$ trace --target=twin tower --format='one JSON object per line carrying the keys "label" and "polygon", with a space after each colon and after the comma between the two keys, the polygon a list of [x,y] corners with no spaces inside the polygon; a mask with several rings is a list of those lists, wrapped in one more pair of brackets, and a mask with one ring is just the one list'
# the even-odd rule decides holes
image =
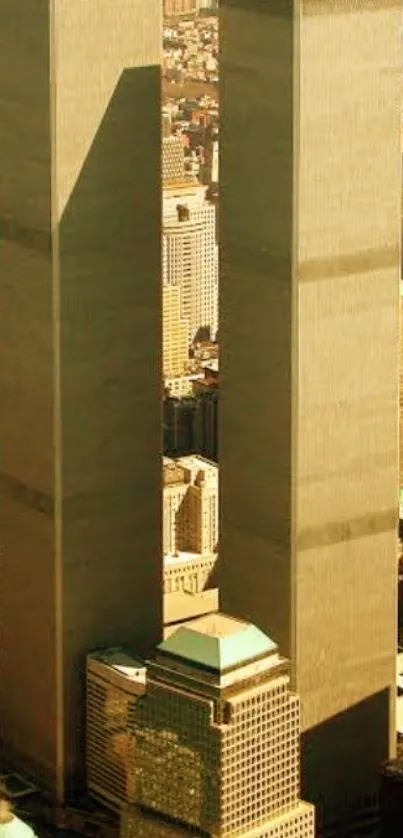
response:
{"label": "twin tower", "polygon": [[[220,322],[220,482],[221,486],[220,581],[222,610],[254,623],[274,638],[292,663],[292,682],[302,701],[302,776],[304,797],[329,809],[359,803],[374,790],[378,765],[394,747],[398,389],[397,371],[401,172],[400,115],[400,2],[396,0],[222,0],[220,12],[221,59]],[[0,740],[2,757],[35,770],[62,801],[79,774],[83,737],[83,687],[85,654],[98,646],[126,644],[145,654],[162,638],[160,124],[161,0],[1,0],[0,11]]]}

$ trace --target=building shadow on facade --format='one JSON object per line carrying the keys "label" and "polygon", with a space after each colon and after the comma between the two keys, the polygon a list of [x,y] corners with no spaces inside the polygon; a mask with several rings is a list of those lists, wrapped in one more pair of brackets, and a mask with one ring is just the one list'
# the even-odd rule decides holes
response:
{"label": "building shadow on facade", "polygon": [[[110,645],[127,645],[139,654],[149,652],[162,637],[162,548],[161,411],[155,408],[160,403],[161,333],[161,294],[160,69],[157,65],[124,70],[120,77],[76,181],[52,244],[59,249],[58,280],[60,331],[61,443],[61,555],[62,627],[61,649],[43,649],[42,660],[53,661],[45,676],[49,681],[49,693],[54,695],[55,661],[61,655],[63,676],[65,769],[68,790],[76,789],[84,780],[85,726],[85,654],[92,649]],[[41,737],[54,738],[55,718],[41,721]],[[53,578],[46,605],[52,612]],[[49,717],[48,706],[42,710]]]}
{"label": "building shadow on facade", "polygon": [[[317,808],[316,817],[319,828],[342,822],[349,823],[377,810],[381,765],[388,757],[388,747],[390,727],[390,698],[388,689],[384,689],[306,732],[301,736],[301,783],[303,799],[314,802]],[[329,809],[329,800],[334,801],[334,807]],[[353,786],[354,796],[350,793]]]}

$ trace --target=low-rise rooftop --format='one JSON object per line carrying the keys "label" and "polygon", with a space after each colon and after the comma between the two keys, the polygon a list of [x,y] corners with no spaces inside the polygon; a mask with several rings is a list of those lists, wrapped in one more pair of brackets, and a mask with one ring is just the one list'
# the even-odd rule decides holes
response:
{"label": "low-rise rooftop", "polygon": [[128,651],[121,647],[114,647],[106,649],[97,650],[88,655],[88,660],[96,662],[114,671],[132,682],[144,684],[146,676],[146,670],[144,662],[132,656]]}
{"label": "low-rise rooftop", "polygon": [[179,551],[175,554],[165,554],[163,558],[165,566],[171,566],[189,563],[189,565],[199,562],[208,561],[214,562],[217,558],[217,553],[202,553],[186,551]]}

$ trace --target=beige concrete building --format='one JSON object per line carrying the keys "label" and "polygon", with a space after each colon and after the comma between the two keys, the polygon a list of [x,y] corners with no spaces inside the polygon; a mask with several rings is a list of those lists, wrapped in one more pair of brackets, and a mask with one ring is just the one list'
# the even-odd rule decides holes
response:
{"label": "beige concrete building", "polygon": [[193,217],[198,217],[198,213],[202,215],[206,198],[207,188],[200,183],[195,176],[187,174],[182,182],[165,182],[163,192],[163,220],[171,219],[175,221],[177,218],[177,208],[178,204],[184,204],[190,208]]}
{"label": "beige concrete building", "polygon": [[215,464],[195,454],[174,459],[163,457],[163,542],[164,552],[163,611],[164,633],[175,624],[217,611],[219,602],[216,575],[218,536],[218,469]]}
{"label": "beige concrete building", "polygon": [[171,17],[185,15],[190,14],[194,14],[197,10],[197,4],[196,0],[164,0],[163,8],[165,17]]}
{"label": "beige concrete building", "polygon": [[207,587],[217,562],[217,553],[211,553],[202,554],[193,552],[180,552],[176,555],[169,554],[164,556],[164,594],[170,594],[181,592],[192,594],[197,594],[202,592]]}
{"label": "beige concrete building", "polygon": [[164,638],[170,635],[178,626],[195,618],[218,612],[219,608],[219,592],[217,587],[210,587],[195,593],[184,591],[180,591],[164,594],[163,601]]}
{"label": "beige concrete building", "polygon": [[395,0],[266,0],[222,0],[220,12],[221,76],[220,187],[221,304],[220,335],[220,590],[223,608],[251,620],[277,639],[292,663],[292,683],[302,700],[302,778],[304,795],[324,808],[328,818],[371,803],[379,764],[393,750],[395,738],[396,548],[398,464],[398,305],[401,166],[400,141],[401,65],[401,4]]}
{"label": "beige concrete building", "polygon": [[204,374],[199,372],[179,376],[181,377],[169,378],[167,377],[164,382],[167,393],[170,397],[179,398],[179,399],[188,397],[194,395],[194,386],[204,378]]}
{"label": "beige concrete building", "polygon": [[163,187],[172,187],[176,184],[180,184],[184,182],[185,178],[185,167],[184,146],[181,137],[177,135],[172,135],[167,137],[162,137],[162,181]]}
{"label": "beige concrete building", "polygon": [[187,200],[185,195],[178,201],[172,195],[169,201],[164,201],[163,214],[163,275],[164,283],[179,286],[181,293],[181,316],[189,322],[189,334],[191,342],[205,335],[215,338],[218,326],[218,249],[216,237],[216,207],[204,199],[204,192],[195,191]]}
{"label": "beige concrete building", "polygon": [[197,455],[190,455],[174,459],[164,457],[163,464],[163,549],[164,555],[176,556],[180,551],[198,554],[211,554],[216,552],[218,541],[218,469],[217,465]]}
{"label": "beige concrete building", "polygon": [[133,742],[129,758],[133,781],[133,801],[142,811],[131,804],[122,820],[122,838],[186,838],[192,836],[259,838],[314,838],[314,809],[299,799],[299,700],[290,692],[287,662],[280,656],[276,645],[255,627],[218,613],[198,619],[178,628],[158,647],[153,659],[148,662],[145,694],[133,706],[130,721]]}
{"label": "beige concrete building", "polygon": [[159,0],[42,0],[2,0],[0,7],[0,160],[0,306],[1,328],[0,401],[0,511],[1,555],[0,614],[0,754],[42,780],[60,800],[82,775],[85,653],[98,644],[128,643],[140,651],[152,647],[162,634],[162,502],[160,449],[161,325],[160,58],[161,5]]}
{"label": "beige concrete building", "polygon": [[164,284],[162,289],[163,297],[163,370],[164,378],[173,378],[182,376],[185,371],[186,364],[189,357],[189,322],[181,316],[181,292],[179,286]]}

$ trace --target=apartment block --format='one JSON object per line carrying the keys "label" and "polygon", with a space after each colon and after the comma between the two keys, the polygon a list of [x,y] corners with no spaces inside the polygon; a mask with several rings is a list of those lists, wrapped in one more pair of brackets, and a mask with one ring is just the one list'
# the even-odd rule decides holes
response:
{"label": "apartment block", "polygon": [[217,562],[217,553],[212,553],[200,554],[192,552],[181,552],[177,555],[164,555],[164,594],[168,595],[179,592],[192,594],[199,594],[207,587]]}
{"label": "apartment block", "polygon": [[178,628],[157,648],[152,660],[147,663],[146,692],[131,708],[129,723],[134,742],[130,757],[133,776],[133,799],[122,819],[122,838],[178,838],[188,836],[210,836],[214,838],[314,838],[314,809],[299,798],[299,700],[289,689],[288,663],[280,656],[277,646],[254,626],[220,614],[200,618]]}
{"label": "apartment block", "polygon": [[218,540],[218,470],[217,465],[196,455],[189,455],[174,460],[164,457],[163,464],[163,549],[164,555],[177,555],[180,551],[201,554],[211,554],[216,552]]}

